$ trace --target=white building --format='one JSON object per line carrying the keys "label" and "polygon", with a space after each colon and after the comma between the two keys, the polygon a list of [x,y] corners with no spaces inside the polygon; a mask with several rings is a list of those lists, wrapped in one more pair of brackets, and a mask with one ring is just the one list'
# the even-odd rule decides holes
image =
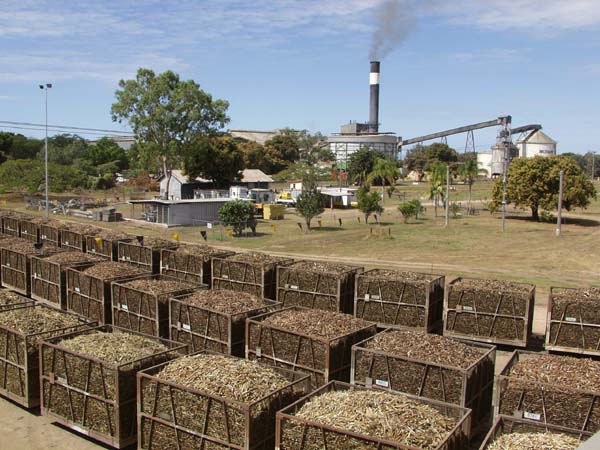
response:
{"label": "white building", "polygon": [[477,152],[477,164],[480,171],[484,169],[486,177],[491,178],[492,174],[492,152]]}
{"label": "white building", "polygon": [[544,133],[540,130],[539,130],[522,138],[517,141],[517,146],[519,149],[519,157],[551,156],[555,156],[557,153],[557,142]]}

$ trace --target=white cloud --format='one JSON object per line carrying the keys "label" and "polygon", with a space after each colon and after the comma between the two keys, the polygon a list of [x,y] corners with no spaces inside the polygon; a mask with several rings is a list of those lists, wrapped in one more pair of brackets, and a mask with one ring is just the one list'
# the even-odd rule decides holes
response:
{"label": "white cloud", "polygon": [[486,49],[474,51],[468,51],[452,53],[448,55],[448,59],[464,63],[485,64],[497,62],[498,63],[516,62],[524,60],[526,54],[530,50],[521,48],[516,49],[498,48],[493,48],[489,49]]}
{"label": "white cloud", "polygon": [[454,24],[479,27],[483,29],[500,30],[517,30],[535,33],[554,34],[566,31],[593,29],[600,27],[600,6],[598,0],[458,0],[454,2],[436,1],[426,9],[428,13],[440,16]]}
{"label": "white cloud", "polygon": [[0,54],[0,82],[12,82],[25,81],[36,82],[47,80],[54,82],[69,80],[82,79],[88,80],[103,81],[114,83],[122,78],[130,78],[135,75],[137,68],[142,67],[151,68],[158,72],[170,69],[177,71],[186,69],[188,65],[178,58],[149,53],[138,55],[125,62],[118,62],[107,60],[101,58],[97,59],[88,54],[73,52],[65,52],[46,55],[37,53],[15,54]]}
{"label": "white cloud", "polygon": [[[133,74],[138,66],[154,67],[157,71],[169,68],[180,71],[201,54],[208,55],[215,49],[231,49],[292,47],[295,42],[308,39],[325,41],[330,45],[356,46],[361,41],[366,52],[375,26],[374,19],[377,8],[387,0],[220,0],[105,0],[97,2],[82,2],[51,0],[0,0],[0,81],[86,79],[113,81]],[[407,0],[399,0],[404,8],[418,8],[418,17],[435,19],[458,26],[505,31],[515,30],[544,35],[600,27],[600,12],[598,0]],[[521,58],[517,50],[492,49],[484,52],[462,52],[450,55],[451,59],[474,62],[484,60],[508,61]],[[72,52],[56,53],[55,49],[68,49]]]}

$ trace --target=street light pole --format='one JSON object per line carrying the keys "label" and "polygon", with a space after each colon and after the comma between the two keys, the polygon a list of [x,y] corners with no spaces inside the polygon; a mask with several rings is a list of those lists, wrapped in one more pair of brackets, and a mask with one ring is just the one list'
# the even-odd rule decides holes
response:
{"label": "street light pole", "polygon": [[48,89],[53,87],[51,83],[47,83],[44,85],[39,85],[39,88],[45,91],[45,217],[48,218],[49,216],[49,189],[48,166]]}

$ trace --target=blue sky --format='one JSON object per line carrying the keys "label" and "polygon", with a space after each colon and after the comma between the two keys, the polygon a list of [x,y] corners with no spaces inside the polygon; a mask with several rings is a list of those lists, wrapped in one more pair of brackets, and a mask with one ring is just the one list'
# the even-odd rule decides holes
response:
{"label": "blue sky", "polygon": [[[268,130],[287,126],[330,134],[350,120],[368,120],[368,63],[373,34],[380,28],[385,0],[216,0],[99,0],[92,2],[69,0],[1,0],[0,5],[0,120],[43,122],[43,97],[37,86],[40,82],[53,82],[49,103],[49,122],[53,124],[97,128],[126,129],[110,120],[110,108],[119,79],[134,77],[137,67],[149,67],[158,72],[171,69],[198,82],[203,89],[230,102],[230,128]],[[391,31],[404,39],[382,61],[380,118],[383,131],[394,131],[405,138],[510,114],[515,125],[541,123],[546,133],[559,142],[559,152],[599,150],[600,92],[600,0],[399,0]],[[495,130],[475,134],[477,150],[484,150],[494,143]],[[463,136],[448,142],[461,150],[465,140]]]}

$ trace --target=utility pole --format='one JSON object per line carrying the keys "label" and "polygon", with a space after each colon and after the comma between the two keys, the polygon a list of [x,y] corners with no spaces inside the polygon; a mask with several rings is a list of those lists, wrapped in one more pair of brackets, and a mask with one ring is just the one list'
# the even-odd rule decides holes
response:
{"label": "utility pole", "polygon": [[556,235],[559,236],[561,235],[562,215],[563,188],[564,172],[564,170],[560,170],[559,188],[558,211],[557,220]]}
{"label": "utility pole", "polygon": [[595,175],[595,167],[596,151],[592,152],[592,172],[591,177],[592,175],[592,181],[594,181]]}
{"label": "utility pole", "polygon": [[41,84],[40,83],[39,88],[45,91],[45,217],[48,218],[49,216],[49,190],[48,167],[48,89],[53,87],[51,83]]}
{"label": "utility pole", "polygon": [[449,193],[450,181],[450,177],[449,164],[447,164],[446,171],[446,186],[445,217],[445,226],[446,228],[449,224],[449,199],[450,191]]}
{"label": "utility pole", "polygon": [[507,178],[509,154],[512,146],[512,139],[511,122],[512,118],[509,116],[503,120],[501,134],[501,142],[504,147],[503,158],[503,181],[502,204],[502,231],[504,234],[506,227],[506,219],[507,197]]}

